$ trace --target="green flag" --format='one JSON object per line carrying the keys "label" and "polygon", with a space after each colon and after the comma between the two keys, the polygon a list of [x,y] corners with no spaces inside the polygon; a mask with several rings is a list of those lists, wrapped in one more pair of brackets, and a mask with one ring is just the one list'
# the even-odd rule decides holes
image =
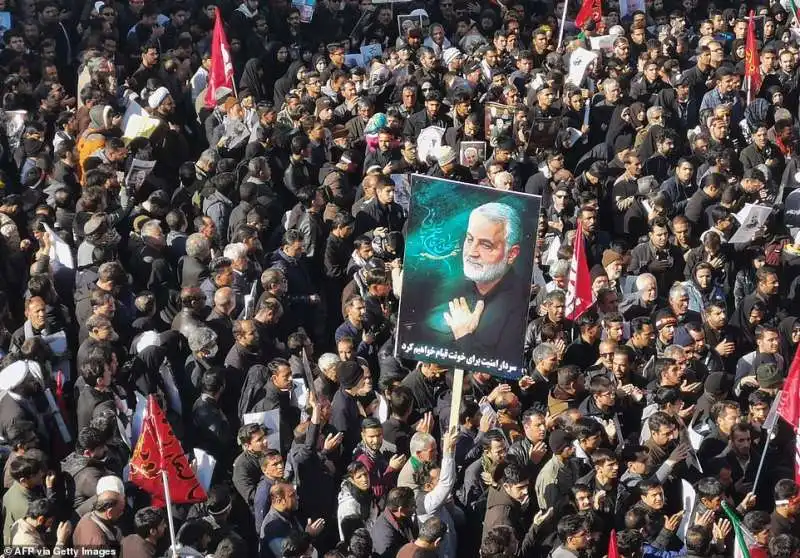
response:
{"label": "green flag", "polygon": [[737,514],[727,503],[723,502],[722,507],[724,511],[731,523],[735,534],[735,539],[734,558],[750,558],[749,546],[756,544],[754,536],[747,530],[743,527]]}

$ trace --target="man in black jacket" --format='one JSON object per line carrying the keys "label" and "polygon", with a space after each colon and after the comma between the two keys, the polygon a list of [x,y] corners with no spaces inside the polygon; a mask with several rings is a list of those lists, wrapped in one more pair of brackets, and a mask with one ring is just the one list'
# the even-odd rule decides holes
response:
{"label": "man in black jacket", "polygon": [[401,547],[415,539],[417,532],[416,522],[412,519],[416,506],[412,490],[407,487],[397,487],[389,491],[386,500],[386,507],[381,515],[376,520],[371,530],[373,545],[373,552],[380,558],[394,558]]}
{"label": "man in black jacket", "polygon": [[285,277],[287,286],[285,298],[291,303],[292,312],[296,314],[291,317],[295,322],[306,327],[306,331],[314,331],[314,314],[321,299],[317,293],[318,289],[309,272],[304,256],[304,234],[300,231],[293,228],[284,233],[280,248],[271,254],[270,261],[270,267],[281,271]]}
{"label": "man in black jacket", "polygon": [[264,387],[265,393],[264,399],[256,404],[253,408],[253,412],[257,412],[279,410],[280,416],[280,432],[281,448],[273,448],[280,450],[282,454],[286,455],[291,447],[294,436],[293,431],[300,421],[300,410],[291,402],[292,378],[291,364],[285,359],[278,357],[269,363],[267,367],[270,375],[269,379]]}
{"label": "man in black jacket", "polygon": [[[251,159],[248,164],[248,173],[247,178],[240,188],[246,184],[254,187],[255,193],[253,204],[262,207],[266,210],[267,219],[271,227],[275,225],[280,221],[282,208],[273,184],[271,177],[271,169],[268,160],[264,157],[258,156]],[[233,238],[234,223],[233,212],[229,221],[231,229],[229,237]]]}
{"label": "man in black jacket", "polygon": [[405,124],[403,135],[408,138],[414,138],[418,137],[422,130],[431,126],[436,126],[445,129],[453,125],[449,116],[440,114],[441,104],[441,95],[436,91],[430,91],[425,96],[425,108],[409,117]]}
{"label": "man in black jacket", "polygon": [[378,150],[367,153],[364,163],[364,169],[366,170],[373,166],[377,166],[381,168],[382,173],[386,175],[392,174],[392,169],[391,162],[400,160],[401,156],[399,148],[391,145],[397,140],[392,132],[387,128],[383,128],[378,131]]}
{"label": "man in black jacket", "polygon": [[402,385],[407,387],[411,390],[415,403],[415,408],[418,413],[424,413],[432,410],[436,408],[439,392],[446,387],[445,377],[449,370],[436,363],[419,363],[416,368],[407,375],[402,381]]}
{"label": "man in black jacket", "polygon": [[499,486],[489,488],[482,534],[483,540],[496,526],[505,525],[513,529],[519,544],[517,556],[526,556],[532,549],[537,531],[541,525],[549,516],[552,510],[544,510],[531,517],[531,513],[534,508],[530,503],[530,498],[529,494],[531,479],[526,469],[515,463],[507,463],[503,471],[503,475]]}
{"label": "man in black jacket", "polygon": [[652,273],[656,278],[659,294],[666,294],[674,282],[683,280],[682,265],[684,261],[683,255],[679,249],[669,243],[669,224],[666,218],[660,216],[653,219],[650,224],[649,240],[638,245],[631,253],[631,260],[628,267],[628,272],[635,275],[647,272]]}
{"label": "man in black jacket", "polygon": [[295,204],[297,192],[304,188],[317,185],[318,171],[306,160],[310,153],[309,144],[309,139],[304,135],[298,135],[292,138],[290,148],[291,152],[288,165],[284,173],[283,180],[284,186],[287,191],[285,193],[284,206],[290,206]]}
{"label": "man in black jacket", "polygon": [[257,486],[262,476],[260,461],[268,446],[266,432],[263,426],[258,424],[246,424],[239,429],[237,437],[239,444],[243,451],[234,461],[232,481],[237,491],[247,504],[252,507]]}
{"label": "man in black jacket", "polygon": [[77,428],[80,430],[90,425],[94,409],[104,401],[114,401],[114,395],[111,389],[112,378],[111,367],[97,358],[90,358],[81,365],[80,373],[86,383],[79,395],[77,405]]}
{"label": "man in black jacket", "polygon": [[211,245],[207,238],[202,234],[198,232],[191,235],[187,238],[186,245],[186,255],[179,260],[179,270],[181,282],[181,287],[198,287],[209,275],[208,265],[211,260]]}
{"label": "man in black jacket", "polygon": [[508,449],[507,461],[512,461],[528,470],[529,478],[535,479],[543,465],[550,456],[546,441],[547,432],[545,416],[541,411],[532,408],[525,411],[522,417],[522,423],[524,431],[524,437],[517,440]]}
{"label": "man in black jacket", "polygon": [[226,387],[224,371],[216,366],[202,373],[199,385],[201,394],[194,404],[192,411],[192,429],[195,447],[202,448],[217,459],[217,466],[222,470],[227,471],[231,465],[235,446],[234,435],[229,422],[219,403],[222,394]]}
{"label": "man in black jacket", "polygon": [[230,418],[236,417],[239,397],[247,374],[251,367],[262,362],[262,356],[260,350],[260,342],[258,330],[253,320],[238,320],[233,323],[233,334],[235,342],[225,358],[227,392],[220,404]]}
{"label": "man in black jacket", "polygon": [[[328,423],[331,413],[331,403],[327,398],[320,396],[308,400],[312,410],[310,421],[302,423],[294,430],[294,441],[288,455],[286,466],[287,474],[297,488],[298,495],[303,502],[303,511],[307,517],[329,517],[336,513],[336,498],[339,487],[337,472],[342,469],[341,444],[343,440],[343,433],[337,433],[334,427]],[[330,522],[320,536],[323,540],[335,545],[338,540],[338,528],[335,522]]]}
{"label": "man in black jacket", "polygon": [[102,477],[112,474],[105,466],[104,462],[107,452],[107,440],[104,434],[94,427],[85,427],[79,431],[74,451],[61,462],[61,469],[66,478],[68,496],[72,498],[71,506],[80,516],[91,510],[96,498],[96,490],[98,482]]}
{"label": "man in black jacket", "polygon": [[146,222],[142,225],[141,236],[143,243],[134,256],[130,260],[133,277],[133,285],[137,292],[145,290],[155,293],[159,309],[164,309],[167,305],[169,294],[177,290],[176,276],[167,259],[165,245],[165,237],[161,228],[160,221],[154,219]]}
{"label": "man in black jacket", "polygon": [[586,257],[587,264],[589,268],[597,264],[602,263],[602,256],[604,251],[609,247],[611,239],[606,231],[597,231],[597,220],[598,212],[597,207],[590,205],[586,205],[581,207],[577,217],[581,220],[584,245],[584,250]]}
{"label": "man in black jacket", "polygon": [[690,197],[685,207],[685,216],[693,225],[692,230],[701,232],[706,229],[706,223],[704,222],[706,209],[716,203],[718,199],[721,195],[724,182],[724,176],[716,173],[712,173],[703,178],[701,184],[701,188]]}
{"label": "man in black jacket", "polygon": [[377,184],[375,189],[376,197],[362,207],[356,216],[355,229],[355,234],[360,235],[381,227],[387,229],[387,232],[394,231],[401,231],[405,222],[406,216],[404,209],[394,201],[395,193],[394,183],[387,177],[379,176],[377,180]]}
{"label": "man in black jacket", "polygon": [[357,397],[368,394],[372,389],[371,375],[367,369],[352,361],[346,361],[337,363],[336,373],[340,386],[334,397],[332,402],[330,423],[335,427],[337,431],[343,434],[342,451],[342,456],[350,456],[361,440],[361,418]]}

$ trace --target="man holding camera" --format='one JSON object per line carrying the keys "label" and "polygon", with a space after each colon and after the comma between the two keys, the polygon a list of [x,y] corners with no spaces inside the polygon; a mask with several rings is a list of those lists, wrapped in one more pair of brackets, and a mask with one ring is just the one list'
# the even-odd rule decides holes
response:
{"label": "man holding camera", "polygon": [[639,244],[631,253],[631,260],[628,267],[628,272],[635,275],[647,272],[651,273],[656,279],[658,287],[658,292],[667,292],[674,282],[682,280],[682,269],[684,262],[683,256],[680,249],[669,243],[669,224],[666,217],[658,216],[650,221],[649,226],[648,240]]}

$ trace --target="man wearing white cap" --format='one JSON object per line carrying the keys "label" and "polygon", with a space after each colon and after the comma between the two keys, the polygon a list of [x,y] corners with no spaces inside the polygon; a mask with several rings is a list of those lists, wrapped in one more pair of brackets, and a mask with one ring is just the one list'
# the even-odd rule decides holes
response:
{"label": "man wearing white cap", "polygon": [[157,89],[148,97],[147,102],[151,112],[155,112],[165,116],[169,115],[174,109],[174,101],[172,98],[168,89],[162,86]]}
{"label": "man wearing white cap", "polygon": [[187,143],[183,136],[181,126],[175,123],[174,116],[176,108],[175,101],[168,88],[161,86],[149,95],[147,102],[151,117],[160,121],[159,125],[151,134],[150,141],[154,151],[154,160],[158,162],[154,170],[155,174],[166,176],[176,176],[180,163],[188,159],[189,152]]}
{"label": "man wearing white cap", "polygon": [[82,549],[87,548],[119,549],[122,538],[122,533],[116,524],[123,515],[125,508],[125,492],[122,480],[118,477],[109,475],[101,478],[98,482],[96,493],[97,498],[92,511],[82,517],[75,528],[73,536],[73,545],[78,551],[78,556],[83,556]]}
{"label": "man wearing white cap", "polygon": [[35,403],[35,396],[42,391],[43,381],[40,365],[32,361],[20,360],[0,371],[0,437],[7,443],[9,439],[9,429],[12,425],[21,421],[27,421],[37,425],[37,433],[45,445],[49,439],[49,435]]}
{"label": "man wearing white cap", "polygon": [[431,176],[464,182],[473,183],[474,181],[470,172],[467,168],[459,164],[456,159],[457,155],[456,150],[449,146],[440,146],[434,153],[436,164],[431,168],[427,174]]}
{"label": "man wearing white cap", "polygon": [[451,47],[444,50],[442,54],[442,59],[447,71],[456,73],[460,72],[463,62],[463,55],[459,49],[454,47]]}

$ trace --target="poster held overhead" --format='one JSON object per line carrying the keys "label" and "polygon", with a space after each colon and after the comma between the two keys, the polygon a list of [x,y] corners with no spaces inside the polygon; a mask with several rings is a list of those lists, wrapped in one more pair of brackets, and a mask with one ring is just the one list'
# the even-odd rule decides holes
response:
{"label": "poster held overhead", "polygon": [[493,189],[426,176],[412,175],[410,211],[398,321],[396,350],[397,356],[440,364],[464,370],[477,370],[508,378],[519,378],[525,370],[523,352],[527,305],[519,302],[529,298],[540,201],[540,197]]}

